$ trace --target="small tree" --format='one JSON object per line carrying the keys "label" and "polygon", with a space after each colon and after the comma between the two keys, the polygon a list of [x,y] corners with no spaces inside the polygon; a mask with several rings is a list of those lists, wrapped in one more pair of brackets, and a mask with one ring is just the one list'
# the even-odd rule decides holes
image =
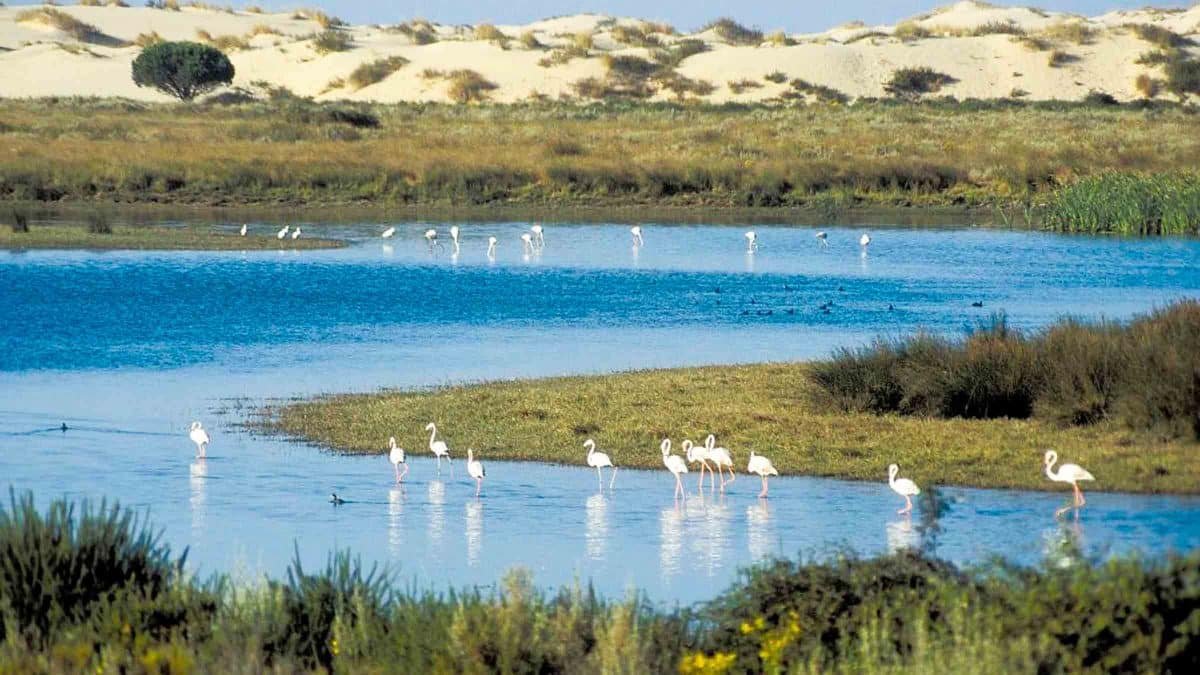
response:
{"label": "small tree", "polygon": [[230,84],[234,76],[234,67],[225,54],[213,47],[192,42],[163,42],[145,48],[132,64],[133,81],[140,87],[150,86],[184,101],[189,101],[222,85]]}

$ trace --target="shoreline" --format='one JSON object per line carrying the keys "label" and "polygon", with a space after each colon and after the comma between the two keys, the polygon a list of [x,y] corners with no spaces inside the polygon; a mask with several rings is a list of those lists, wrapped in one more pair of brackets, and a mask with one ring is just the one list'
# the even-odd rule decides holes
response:
{"label": "shoreline", "polygon": [[189,251],[247,251],[324,250],[346,247],[346,242],[340,240],[310,237],[279,239],[261,234],[242,236],[236,234],[216,232],[191,226],[185,228],[143,227],[115,225],[110,233],[92,233],[81,227],[64,225],[48,226],[32,226],[29,232],[17,233],[6,227],[0,229],[0,250],[17,251],[40,250],[94,250]]}
{"label": "shoreline", "polygon": [[[807,399],[808,362],[682,368],[478,383],[427,390],[382,390],[369,393],[324,395],[295,401],[267,402],[245,426],[327,450],[348,454],[383,454],[389,435],[415,455],[427,454],[428,435],[421,429],[432,419],[457,455],[469,448],[494,461],[528,461],[585,466],[582,442],[590,436],[621,468],[662,469],[657,441],[670,436],[677,455],[684,437],[701,443],[709,431],[717,435],[717,443],[732,450],[739,475],[751,450],[770,456],[782,475],[878,482],[886,480],[886,466],[894,461],[921,486],[1054,491],[1061,487],[1047,481],[1041,471],[1041,452],[1053,446],[1066,461],[1079,463],[1095,472],[1100,480],[1086,486],[1088,492],[1200,495],[1200,467],[1190,460],[1197,444],[1177,440],[1163,441],[1108,425],[1064,428],[1034,419],[938,419],[818,411]],[[698,380],[711,383],[700,390],[688,388]]]}

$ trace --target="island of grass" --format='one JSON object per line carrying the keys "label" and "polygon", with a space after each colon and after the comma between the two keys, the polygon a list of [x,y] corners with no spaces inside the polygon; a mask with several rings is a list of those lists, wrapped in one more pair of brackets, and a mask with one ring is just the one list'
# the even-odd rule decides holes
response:
{"label": "island of grass", "polygon": [[1200,304],[1190,300],[1124,325],[1063,322],[1034,335],[1020,335],[998,321],[959,343],[925,336],[843,352],[830,361],[702,367],[477,384],[424,391],[400,391],[326,396],[264,409],[266,429],[347,453],[384,453],[389,435],[415,455],[428,448],[424,425],[435,420],[452,450],[462,455],[469,446],[485,459],[541,461],[584,466],[583,442],[590,437],[622,467],[661,469],[660,439],[703,441],[709,432],[733,452],[740,473],[751,450],[768,455],[782,474],[885,481],[889,463],[899,463],[918,484],[1035,489],[1064,489],[1043,475],[1044,449],[1055,448],[1064,462],[1080,463],[1098,477],[1088,490],[1154,493],[1200,493],[1198,397],[1192,375],[1200,369]]}
{"label": "island of grass", "polygon": [[55,225],[31,227],[28,232],[18,232],[9,227],[0,227],[0,249],[18,250],[23,249],[91,249],[114,250],[202,250],[225,251],[276,250],[304,250],[337,248],[346,245],[342,241],[312,237],[278,239],[273,234],[240,236],[236,233],[223,232],[204,227],[183,226],[177,227],[112,225],[107,232],[92,232],[87,226]]}

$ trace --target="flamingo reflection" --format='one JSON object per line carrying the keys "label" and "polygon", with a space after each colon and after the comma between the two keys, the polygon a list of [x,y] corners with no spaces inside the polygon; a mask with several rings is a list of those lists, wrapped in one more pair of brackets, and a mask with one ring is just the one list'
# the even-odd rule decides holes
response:
{"label": "flamingo reflection", "polygon": [[601,492],[588,497],[586,501],[586,524],[585,535],[587,555],[590,560],[603,560],[609,536],[608,516],[607,512],[608,506],[607,500]]}

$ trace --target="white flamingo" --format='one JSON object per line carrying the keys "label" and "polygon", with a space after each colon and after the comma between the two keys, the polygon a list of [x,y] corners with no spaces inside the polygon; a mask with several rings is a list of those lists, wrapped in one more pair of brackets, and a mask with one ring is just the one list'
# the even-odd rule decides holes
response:
{"label": "white flamingo", "polygon": [[523,233],[520,237],[523,243],[523,252],[527,255],[532,251],[534,246],[533,241],[533,236],[529,233]]}
{"label": "white flamingo", "polygon": [[[401,483],[409,471],[406,461],[406,454],[403,448],[398,447],[394,437],[389,437],[389,460],[393,465],[397,483]],[[399,470],[399,465],[404,464],[404,470],[402,474]]]}
{"label": "white flamingo", "polygon": [[758,249],[756,233],[753,231],[747,231],[744,235],[747,241],[747,247],[748,252],[752,252]]}
{"label": "white flamingo", "polygon": [[197,446],[197,456],[202,458],[206,456],[207,447],[210,442],[210,438],[208,434],[202,427],[200,421],[193,421],[190,427],[189,437]]}
{"label": "white flamingo", "polygon": [[450,232],[453,243],[455,253],[458,253],[459,249],[459,233],[460,231],[458,226],[450,226]]}
{"label": "white flamingo", "polygon": [[429,447],[431,451],[437,459],[438,472],[440,476],[441,468],[441,461],[444,456],[450,466],[452,471],[452,462],[450,456],[448,447],[446,443],[436,439],[437,428],[435,422],[430,422],[424,429],[431,432]]}
{"label": "white flamingo", "polygon": [[391,238],[396,234],[396,229],[394,226],[386,229],[382,232],[380,236],[386,239]]}
{"label": "white flamingo", "polygon": [[664,464],[669,471],[674,475],[676,482],[675,497],[678,498],[684,491],[680,476],[688,472],[687,464],[681,457],[670,454],[671,442],[669,438],[663,440],[660,446]]}
{"label": "white flamingo", "polygon": [[491,259],[495,258],[497,239],[495,236],[490,236],[488,239],[487,257]]}
{"label": "white flamingo", "polygon": [[912,512],[913,507],[911,499],[914,496],[920,494],[920,489],[912,480],[905,478],[897,478],[899,470],[899,466],[893,463],[888,468],[888,479],[889,487],[895,492],[905,498],[905,507],[897,512],[899,514],[907,514]]}
{"label": "white flamingo", "polygon": [[432,228],[425,231],[424,236],[431,251],[436,243],[437,244],[437,230]]}
{"label": "white flamingo", "polygon": [[286,225],[282,229],[277,232],[277,239],[281,240],[285,238],[290,230],[290,226]]}
{"label": "white flamingo", "polygon": [[[1071,484],[1074,494],[1073,505],[1076,509],[1086,504],[1082,491],[1077,484],[1081,481],[1095,481],[1094,476],[1077,464],[1069,463],[1060,465],[1057,470],[1052,470],[1053,465],[1058,461],[1058,454],[1053,450],[1047,450],[1044,456],[1045,475],[1052,481]],[[1070,507],[1065,507],[1057,512],[1060,513]]]}
{"label": "white flamingo", "polygon": [[301,235],[301,230],[300,226],[297,226],[291,235],[291,239],[294,240],[298,239]]}
{"label": "white flamingo", "polygon": [[641,226],[632,226],[630,230],[634,246],[644,246],[644,241],[642,235]]}
{"label": "white flamingo", "polygon": [[758,496],[763,497],[768,497],[768,476],[779,476],[778,472],[768,458],[751,451],[747,468],[747,472],[756,474],[760,476],[762,480],[762,490]]}
{"label": "white flamingo", "polygon": [[602,477],[602,467],[608,467],[612,468],[610,482],[610,492],[615,481],[616,468],[608,454],[601,452],[595,450],[595,443],[592,439],[588,439],[583,444],[587,451],[587,464],[591,467],[597,468],[598,481],[601,491],[603,486]]}
{"label": "white flamingo", "polygon": [[544,231],[542,225],[538,224],[534,224],[530,229],[536,244],[539,248],[544,246]]}
{"label": "white flamingo", "polygon": [[865,233],[860,237],[859,242],[860,246],[865,250],[872,240],[869,234]]}
{"label": "white flamingo", "polygon": [[248,228],[248,224],[243,224],[241,227],[239,232],[242,237],[246,236]]}
{"label": "white flamingo", "polygon": [[467,468],[468,473],[477,483],[476,498],[480,495],[482,482],[486,474],[485,470],[481,462],[474,459],[473,450],[468,447]]}
{"label": "white flamingo", "polygon": [[715,435],[709,434],[706,439],[705,445],[707,452],[709,461],[716,467],[721,479],[721,489],[723,490],[727,483],[724,478],[724,470],[727,469],[730,475],[729,484],[735,481],[734,464],[730,452],[727,448],[715,446]]}
{"label": "white flamingo", "polygon": [[828,241],[827,243],[828,236],[827,232],[823,231],[819,231],[815,236],[819,241],[823,249],[828,247]]}
{"label": "white flamingo", "polygon": [[700,463],[700,473],[698,489],[702,490],[705,471],[707,470],[711,476],[712,470],[708,463],[707,447],[695,445],[692,441],[685,439],[682,443],[682,445],[688,464]]}

